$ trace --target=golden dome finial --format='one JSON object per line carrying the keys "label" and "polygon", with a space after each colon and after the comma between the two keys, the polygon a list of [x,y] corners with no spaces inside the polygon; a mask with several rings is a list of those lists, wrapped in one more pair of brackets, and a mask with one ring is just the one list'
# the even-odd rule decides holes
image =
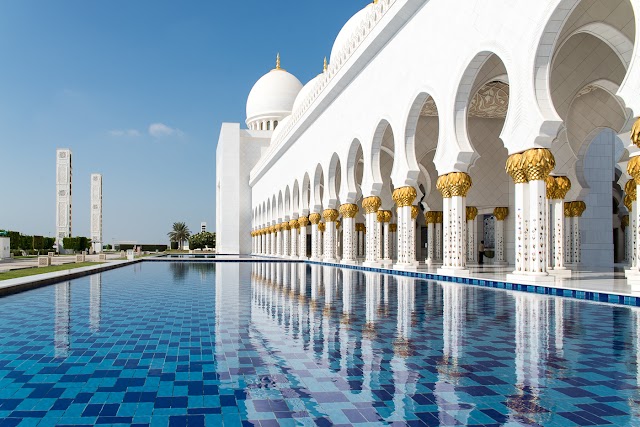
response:
{"label": "golden dome finial", "polygon": [[280,70],[281,68],[281,64],[280,55],[278,51],[276,59],[276,70]]}
{"label": "golden dome finial", "polygon": [[327,70],[328,65],[327,63],[327,59],[325,56],[324,61],[323,68],[323,72],[326,72]]}
{"label": "golden dome finial", "polygon": [[377,4],[378,2],[378,0],[373,0],[373,4]]}

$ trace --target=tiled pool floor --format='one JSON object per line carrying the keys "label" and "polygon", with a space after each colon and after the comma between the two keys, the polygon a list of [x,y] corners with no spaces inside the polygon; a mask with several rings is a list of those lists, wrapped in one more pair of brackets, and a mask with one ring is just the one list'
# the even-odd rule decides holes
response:
{"label": "tiled pool floor", "polygon": [[316,265],[267,263],[153,263],[143,263],[64,283],[0,298],[0,426],[29,425],[244,425],[444,425],[503,426],[532,425],[640,425],[640,313],[639,309],[447,283],[427,282]]}

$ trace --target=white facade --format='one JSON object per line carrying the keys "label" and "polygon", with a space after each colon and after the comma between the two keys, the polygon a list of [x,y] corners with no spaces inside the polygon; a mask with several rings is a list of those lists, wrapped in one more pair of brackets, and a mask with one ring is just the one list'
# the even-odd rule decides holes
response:
{"label": "white facade", "polygon": [[62,247],[63,243],[63,238],[72,236],[72,154],[70,149],[58,149],[56,152],[56,241],[59,251]]}
{"label": "white facade", "polygon": [[91,187],[90,191],[91,197],[91,234],[92,248],[95,253],[101,253],[103,245],[102,209],[103,197],[103,188],[102,184],[103,178],[101,174],[91,174]]}
{"label": "white facade", "polygon": [[10,244],[10,238],[8,237],[0,236],[0,260],[2,259],[6,259],[11,257]]}
{"label": "white facade", "polygon": [[[568,263],[606,266],[619,261],[625,239],[619,226],[628,212],[622,191],[631,177],[626,164],[640,152],[629,136],[636,117],[640,114],[640,52],[639,46],[640,0],[556,0],[523,2],[474,0],[468,1],[378,0],[351,18],[337,36],[326,71],[299,90],[290,114],[283,117],[281,105],[289,105],[295,85],[291,78],[271,82],[276,69],[258,81],[260,114],[254,112],[255,95],[248,98],[247,125],[255,128],[256,117],[279,117],[279,125],[245,181],[239,179],[233,191],[243,196],[221,202],[219,191],[217,225],[219,246],[226,245],[231,236],[253,232],[249,251],[282,256],[293,251],[279,250],[292,222],[316,213],[334,219],[334,211],[353,212],[345,205],[356,205],[355,224],[365,224],[369,264],[382,264],[376,210],[391,211],[400,268],[411,269],[414,262],[426,259],[421,229],[433,230],[434,259],[447,273],[464,275],[467,262],[473,262],[468,236],[482,236],[484,216],[507,212],[492,250],[501,254],[517,276],[543,277]],[[321,233],[312,221],[310,241],[317,242]],[[225,150],[218,147],[217,165],[226,164]],[[240,126],[224,124],[221,135],[229,135],[229,126]],[[563,202],[572,202],[575,209],[561,208]],[[341,236],[357,236],[354,228]],[[353,241],[343,241],[341,247],[351,247]],[[478,208],[471,219],[468,208]],[[469,234],[467,226],[477,227]]]}

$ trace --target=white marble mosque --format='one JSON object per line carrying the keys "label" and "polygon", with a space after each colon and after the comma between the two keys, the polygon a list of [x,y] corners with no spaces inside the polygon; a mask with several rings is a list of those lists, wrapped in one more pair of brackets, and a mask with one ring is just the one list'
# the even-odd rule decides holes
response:
{"label": "white marble mosque", "polygon": [[633,125],[640,114],[640,0],[448,1],[422,0],[376,0],[348,20],[336,38],[322,73],[304,85],[284,68],[295,59],[278,56],[275,68],[258,80],[247,98],[245,127],[233,122],[222,125],[217,151],[217,251],[410,270],[429,267],[449,276],[466,276],[479,261],[478,246],[484,240],[486,264],[505,267],[513,280],[542,283],[587,269],[625,267],[628,281],[640,280],[639,215],[636,197],[640,174],[640,125]]}

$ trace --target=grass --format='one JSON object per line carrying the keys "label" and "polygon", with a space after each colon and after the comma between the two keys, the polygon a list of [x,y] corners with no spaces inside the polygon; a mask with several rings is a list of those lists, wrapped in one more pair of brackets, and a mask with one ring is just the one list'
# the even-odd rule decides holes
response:
{"label": "grass", "polygon": [[43,267],[38,267],[16,270],[5,272],[0,273],[0,281],[36,275],[41,274],[78,268],[92,266],[100,264],[96,262],[86,262],[82,263],[74,263],[61,265],[57,266]]}

